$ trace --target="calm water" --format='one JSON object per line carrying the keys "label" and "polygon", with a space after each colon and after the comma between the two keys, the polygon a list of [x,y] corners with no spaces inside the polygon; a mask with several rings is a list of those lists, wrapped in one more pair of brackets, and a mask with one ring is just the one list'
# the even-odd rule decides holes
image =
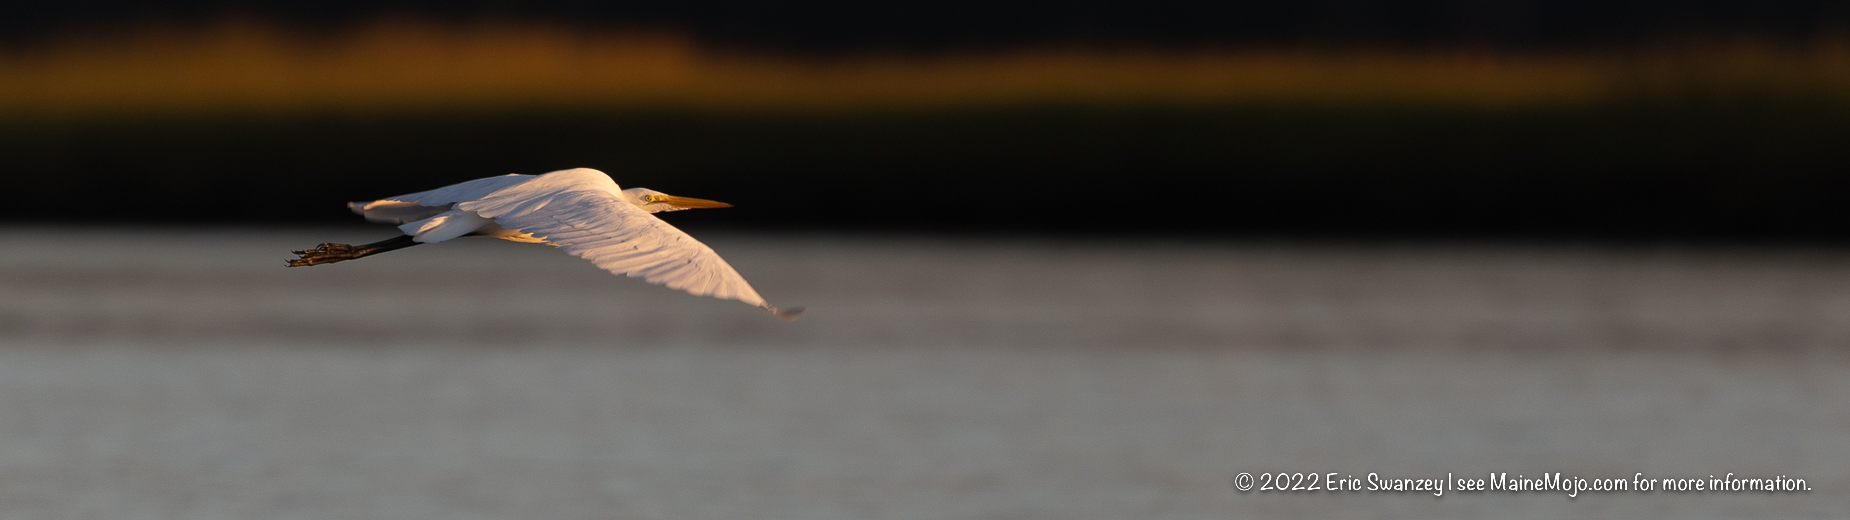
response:
{"label": "calm water", "polygon": [[[1850,508],[1850,251],[1148,243],[703,235],[774,304],[811,308],[801,321],[786,324],[746,305],[696,298],[610,275],[548,248],[484,241],[421,247],[327,267],[283,269],[288,250],[326,241],[365,242],[383,238],[381,230],[344,229],[274,233],[0,228],[0,468],[0,518],[585,518],[994,519],[1513,517],[1845,518]],[[1456,492],[1263,494],[1232,489],[1235,474],[1278,471],[1417,478],[1555,472],[1588,478],[1786,475],[1808,479],[1812,493],[1477,494]]]}

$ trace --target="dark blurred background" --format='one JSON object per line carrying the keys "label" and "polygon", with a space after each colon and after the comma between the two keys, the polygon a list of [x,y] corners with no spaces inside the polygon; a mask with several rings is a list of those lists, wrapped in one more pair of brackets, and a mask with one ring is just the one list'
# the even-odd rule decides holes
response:
{"label": "dark blurred background", "polygon": [[[1850,234],[1837,202],[1850,188],[1850,4],[1839,2],[1184,2],[267,2],[72,0],[0,7],[0,170],[10,184],[0,221],[0,518],[326,519],[893,518],[1101,520],[1179,518],[1850,518]],[[322,242],[370,243],[394,231],[362,222],[342,205],[486,176],[596,167],[622,183],[738,205],[663,216],[717,251],[771,303],[810,310],[789,324],[747,305],[650,286],[548,248],[466,239],[315,269],[284,269],[287,251]],[[1284,471],[1401,478],[1564,472],[1566,478],[1806,478],[1809,492],[1493,493],[1237,492],[1235,475]]]}
{"label": "dark blurred background", "polygon": [[[684,227],[1104,235],[1430,237],[1653,241],[1842,242],[1850,233],[1836,208],[1849,187],[1850,10],[1844,2],[1537,2],[1188,2],[706,2],[395,2],[75,1],[11,6],[0,22],[0,84],[15,100],[0,103],[0,167],[23,191],[0,217],[27,222],[305,224],[351,222],[341,202],[389,196],[483,176],[591,166],[612,173],[619,183],[736,203],[736,210],[675,215]],[[449,72],[444,67],[515,46],[534,33],[566,35],[559,46],[512,51],[512,62],[531,63],[627,34],[671,42],[662,53],[718,73],[672,76],[665,93],[603,95],[597,83],[563,95],[528,75],[522,70]],[[564,66],[623,76],[623,46],[601,55],[563,59]],[[874,101],[830,104],[830,93],[857,94],[864,70],[881,91]],[[1122,91],[1087,86],[1087,77],[1139,77]],[[247,42],[284,42],[291,52],[239,55]],[[328,70],[346,71],[336,88],[303,82]],[[1576,77],[1567,88],[1531,87],[1534,78]],[[1281,69],[1285,86],[1254,87]],[[243,96],[250,84],[284,93]],[[399,104],[425,90],[435,102]],[[442,91],[489,85],[451,99]],[[753,95],[761,79],[779,94]],[[818,102],[787,91],[820,90]],[[370,62],[375,70],[325,64]],[[1172,87],[1202,77],[1205,87]]]}
{"label": "dark blurred background", "polygon": [[770,47],[789,51],[831,53],[879,50],[931,51],[962,48],[979,49],[1052,43],[1198,45],[1250,44],[1488,46],[1502,49],[1648,43],[1665,36],[1753,34],[1803,43],[1822,31],[1842,30],[1850,19],[1850,5],[1829,1],[1506,0],[1493,2],[1325,0],[1287,1],[1054,1],[1046,0],[905,2],[700,0],[611,2],[560,0],[530,1],[329,1],[309,3],[278,1],[190,1],[76,0],[13,5],[0,26],[9,36],[17,37],[98,24],[130,24],[153,20],[207,20],[228,15],[260,16],[293,24],[333,29],[386,14],[449,20],[520,19],[631,28],[644,27],[684,31],[716,44]]}

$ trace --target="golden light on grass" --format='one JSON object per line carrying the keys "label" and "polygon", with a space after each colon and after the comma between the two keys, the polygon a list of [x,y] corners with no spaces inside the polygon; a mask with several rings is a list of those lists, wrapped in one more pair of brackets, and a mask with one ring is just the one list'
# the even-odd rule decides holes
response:
{"label": "golden light on grass", "polygon": [[203,28],[141,29],[122,34],[70,36],[0,49],[0,115],[52,117],[129,114],[448,110],[526,108],[621,108],[666,107],[714,111],[916,109],[1049,103],[1108,104],[1209,104],[1246,103],[1329,104],[1382,102],[1497,107],[1545,104],[1579,104],[1637,92],[1671,94],[1692,88],[1715,90],[1767,88],[1845,96],[1850,90],[1850,43],[1834,38],[1799,49],[1743,42],[1695,47],[1680,46],[1612,53],[1516,54],[1432,51],[1200,50],[1196,51],[1039,49],[930,56],[868,56],[826,59],[708,49],[669,34],[584,31],[545,25],[444,25],[400,20],[379,22],[336,34],[309,35],[251,22],[226,22]]}

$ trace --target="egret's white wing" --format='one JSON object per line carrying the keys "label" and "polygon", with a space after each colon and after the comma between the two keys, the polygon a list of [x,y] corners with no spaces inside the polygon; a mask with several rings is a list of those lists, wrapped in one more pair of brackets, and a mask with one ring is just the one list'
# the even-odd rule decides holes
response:
{"label": "egret's white wing", "polygon": [[768,304],[727,262],[705,245],[676,228],[618,197],[618,187],[609,176],[595,170],[576,169],[549,173],[499,190],[477,200],[459,202],[455,207],[491,219],[504,228],[518,230],[540,238],[566,252],[591,261],[602,269],[693,294],[741,301],[786,316]]}
{"label": "egret's white wing", "polygon": [[347,205],[352,211],[365,217],[368,221],[385,223],[402,224],[427,219],[445,212],[455,203],[480,199],[496,191],[535,179],[534,175],[509,174],[501,176],[477,179],[426,191],[396,196],[369,202],[352,202]]}

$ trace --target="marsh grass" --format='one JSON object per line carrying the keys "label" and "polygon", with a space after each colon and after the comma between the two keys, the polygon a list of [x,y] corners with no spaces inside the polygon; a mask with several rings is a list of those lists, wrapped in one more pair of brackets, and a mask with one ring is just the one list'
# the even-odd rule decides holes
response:
{"label": "marsh grass", "polygon": [[1204,105],[1246,104],[1319,105],[1398,103],[1487,109],[1594,104],[1627,97],[1662,99],[1740,94],[1850,97],[1850,38],[1826,36],[1804,45],[1779,45],[1751,38],[1666,41],[1636,48],[1537,52],[1501,52],[1478,49],[1108,48],[1050,47],[933,54],[864,54],[821,57],[707,46],[670,32],[604,31],[536,23],[449,24],[407,19],[384,19],[329,33],[294,30],[247,19],[192,26],[140,26],[54,35],[0,46],[0,115],[61,118],[134,114],[388,112],[525,108],[668,109],[728,112],[821,112],[1011,106],[1038,103]]}

